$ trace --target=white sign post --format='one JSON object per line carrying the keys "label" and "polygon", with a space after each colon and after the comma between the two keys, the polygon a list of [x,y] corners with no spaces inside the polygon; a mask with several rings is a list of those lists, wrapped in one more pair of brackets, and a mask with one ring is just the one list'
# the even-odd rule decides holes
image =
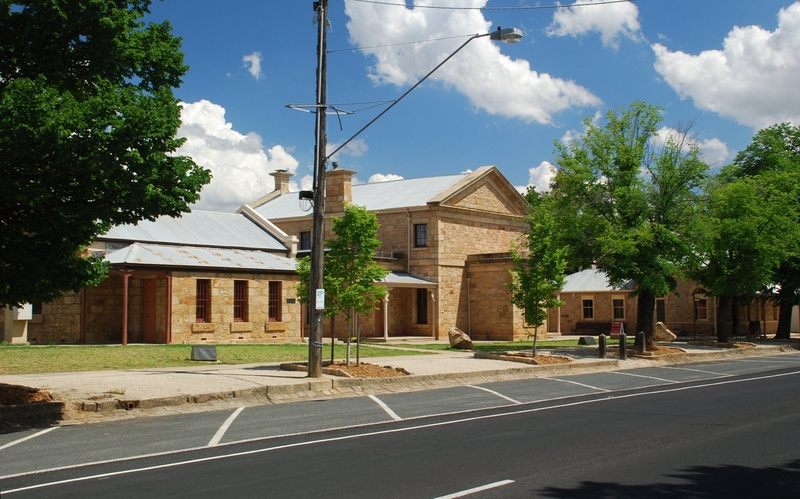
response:
{"label": "white sign post", "polygon": [[323,310],[325,307],[325,290],[323,289],[317,289],[316,292],[316,304],[315,308],[318,310]]}

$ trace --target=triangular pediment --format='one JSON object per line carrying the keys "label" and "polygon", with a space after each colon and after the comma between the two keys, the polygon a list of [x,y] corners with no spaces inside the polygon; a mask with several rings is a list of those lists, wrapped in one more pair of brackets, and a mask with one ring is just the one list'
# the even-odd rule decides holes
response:
{"label": "triangular pediment", "polygon": [[446,191],[437,196],[432,202],[442,206],[460,208],[491,213],[519,216],[525,215],[527,203],[524,198],[500,172],[495,166],[481,168],[472,173]]}

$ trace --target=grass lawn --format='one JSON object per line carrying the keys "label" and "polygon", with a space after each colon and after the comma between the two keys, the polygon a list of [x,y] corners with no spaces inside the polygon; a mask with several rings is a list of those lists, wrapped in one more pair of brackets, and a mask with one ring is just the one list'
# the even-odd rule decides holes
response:
{"label": "grass lawn", "polygon": [[[101,345],[13,346],[7,344],[0,346],[0,375],[87,371],[189,366],[203,363],[190,361],[191,345]],[[224,364],[241,364],[289,361],[305,361],[308,357],[308,344],[269,344],[265,345],[216,345],[218,361]],[[360,351],[360,357],[377,357],[421,354],[413,351],[370,347],[362,344]],[[337,343],[335,352],[337,360],[345,357],[345,345]],[[323,360],[330,359],[330,342],[323,346]],[[355,359],[355,344],[351,348],[351,357]]]}
{"label": "grass lawn", "polygon": [[[473,351],[485,351],[528,350],[532,350],[532,341],[516,342],[473,342]],[[541,348],[546,349],[565,347],[573,347],[578,346],[578,339],[573,340],[543,340],[537,341],[537,349]],[[442,343],[432,344],[390,344],[385,346],[400,348],[408,348],[413,346],[413,348],[445,351],[452,350],[459,350],[451,348],[448,344]],[[619,345],[619,340],[615,339],[607,339],[606,343],[607,347]],[[628,337],[627,344],[633,344],[634,338]]]}

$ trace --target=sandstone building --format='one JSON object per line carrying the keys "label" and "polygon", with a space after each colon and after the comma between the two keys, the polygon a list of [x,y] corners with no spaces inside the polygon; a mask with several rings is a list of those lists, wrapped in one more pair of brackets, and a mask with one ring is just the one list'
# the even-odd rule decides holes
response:
{"label": "sandstone building", "polygon": [[33,344],[115,343],[234,343],[300,341],[300,310],[295,293],[296,279],[294,253],[296,241],[256,215],[194,211],[179,218],[162,217],[156,220],[115,227],[92,244],[87,253],[104,256],[111,269],[108,278],[98,286],[74,294],[70,293],[50,303],[34,304],[33,317],[27,324],[27,341]]}
{"label": "sandstone building", "polygon": [[[506,285],[510,280],[509,269],[513,266],[508,254],[513,242],[520,240],[527,226],[523,219],[527,206],[525,199],[493,165],[468,173],[353,185],[353,170],[335,169],[326,172],[325,237],[331,237],[331,218],[342,214],[345,203],[362,206],[375,213],[380,224],[378,239],[382,242],[375,259],[392,272],[382,283],[389,292],[380,309],[360,319],[362,335],[375,337],[414,336],[441,337],[454,325],[477,339],[509,340],[525,338],[532,329],[525,325],[521,312],[512,306]],[[271,221],[285,233],[298,238],[300,257],[308,253],[311,246],[312,215],[310,205],[303,206],[296,193],[289,193],[288,183],[292,173],[274,172],[275,190],[260,199],[241,208],[240,213],[255,213]],[[338,337],[345,337],[344,322],[327,320],[324,327],[326,337],[334,328]]]}

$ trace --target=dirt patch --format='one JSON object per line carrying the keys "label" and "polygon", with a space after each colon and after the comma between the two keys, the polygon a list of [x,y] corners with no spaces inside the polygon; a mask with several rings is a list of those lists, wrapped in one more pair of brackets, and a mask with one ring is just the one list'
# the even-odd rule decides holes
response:
{"label": "dirt patch", "polygon": [[42,391],[35,388],[15,385],[0,384],[0,407],[6,406],[30,404],[40,402],[45,402],[54,401],[49,391]]}
{"label": "dirt patch", "polygon": [[501,360],[506,360],[522,362],[537,365],[550,365],[570,363],[574,360],[568,356],[541,354],[533,355],[532,352],[516,351],[502,351],[498,352],[475,353],[477,358],[485,358]]}
{"label": "dirt patch", "polygon": [[380,366],[363,362],[358,366],[351,362],[349,366],[342,362],[336,362],[336,363],[325,366],[325,370],[336,370],[342,372],[335,375],[357,378],[381,378],[405,376],[410,374],[405,369],[388,366]]}
{"label": "dirt patch", "polygon": [[746,342],[730,342],[726,343],[716,343],[716,347],[729,348],[755,348],[758,346],[754,343]]}

